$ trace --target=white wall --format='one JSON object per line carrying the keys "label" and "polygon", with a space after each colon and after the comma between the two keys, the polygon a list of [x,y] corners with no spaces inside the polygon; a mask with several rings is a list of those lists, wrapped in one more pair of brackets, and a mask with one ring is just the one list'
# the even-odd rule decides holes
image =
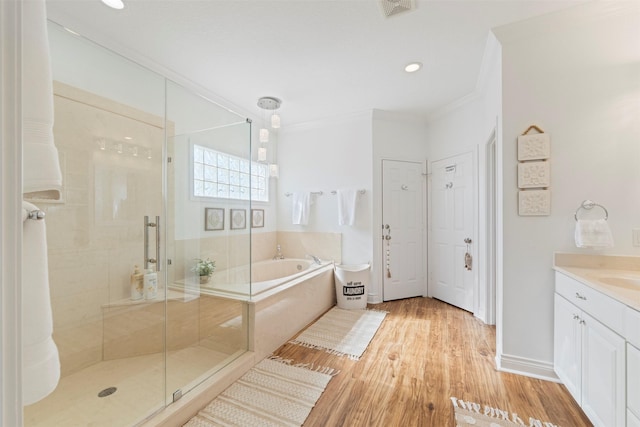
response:
{"label": "white wall", "polygon": [[[383,273],[381,229],[382,221],[382,159],[427,162],[427,129],[424,121],[414,118],[374,109],[373,116],[373,217],[372,236],[374,257],[373,272],[373,278],[369,301],[373,303],[382,302],[383,295],[382,288],[382,281]],[[426,267],[426,228],[423,237],[423,241]]]}
{"label": "white wall", "polygon": [[486,207],[485,203],[486,193],[486,145],[495,131],[496,140],[500,140],[499,121],[501,110],[501,60],[499,43],[492,34],[488,34],[486,42],[484,56],[477,84],[474,92],[452,104],[429,120],[427,134],[429,163],[466,152],[474,152],[476,176],[476,195],[474,201],[477,218],[473,239],[474,271],[475,291],[474,314],[485,322],[493,323],[494,319],[488,308],[489,298],[493,298],[493,290],[487,288],[485,280],[487,270],[485,249],[488,237],[486,231]]}
{"label": "white wall", "polygon": [[[372,220],[372,142],[371,112],[367,111],[344,117],[281,128],[277,158],[280,170],[278,201],[278,218],[277,225],[279,231],[305,231],[342,233],[342,264],[358,264],[373,261],[371,234]],[[333,189],[361,188],[367,192],[360,197],[357,205],[356,220],[353,226],[338,226],[337,205],[337,197],[330,193]],[[314,196],[308,225],[292,225],[291,198],[283,195],[299,191],[323,191],[323,196]]]}
{"label": "white wall", "polygon": [[[631,246],[631,228],[640,227],[640,81],[640,2],[594,2],[540,18],[496,29],[497,36],[502,44],[503,110],[503,187],[504,195],[503,362],[516,368],[536,365],[552,375],[553,343],[553,301],[554,281],[552,259],[554,251],[595,253],[577,249],[573,243],[574,213],[584,199],[590,199],[605,206],[609,212],[609,221],[616,243],[615,248],[600,252],[611,254],[640,255],[640,249]],[[552,214],[544,217],[519,217],[517,211],[517,175],[516,138],[533,123],[544,129],[551,137],[551,174]]]}

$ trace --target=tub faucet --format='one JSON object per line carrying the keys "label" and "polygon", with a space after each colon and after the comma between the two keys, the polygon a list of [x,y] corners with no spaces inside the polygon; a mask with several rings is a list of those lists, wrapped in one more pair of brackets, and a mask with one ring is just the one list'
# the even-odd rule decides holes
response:
{"label": "tub faucet", "polygon": [[319,257],[313,255],[307,254],[307,257],[309,257],[313,259],[314,263],[315,263],[320,265],[322,262]]}
{"label": "tub faucet", "polygon": [[277,253],[274,255],[273,259],[276,260],[280,259],[284,259],[284,257],[282,253],[281,252],[281,245],[278,244],[276,248],[277,249]]}

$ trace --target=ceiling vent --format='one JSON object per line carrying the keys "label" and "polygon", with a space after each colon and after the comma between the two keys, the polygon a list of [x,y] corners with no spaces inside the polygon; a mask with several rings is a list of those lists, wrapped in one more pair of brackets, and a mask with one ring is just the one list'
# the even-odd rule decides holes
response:
{"label": "ceiling vent", "polygon": [[382,12],[386,18],[397,14],[415,9],[415,0],[379,0]]}

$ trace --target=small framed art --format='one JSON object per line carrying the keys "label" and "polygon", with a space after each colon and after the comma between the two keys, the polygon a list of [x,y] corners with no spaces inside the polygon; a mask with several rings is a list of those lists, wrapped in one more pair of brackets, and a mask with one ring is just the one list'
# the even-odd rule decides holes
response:
{"label": "small framed art", "polygon": [[205,231],[209,231],[224,230],[224,208],[205,208]]}
{"label": "small framed art", "polygon": [[246,209],[230,209],[230,229],[246,229]]}
{"label": "small framed art", "polygon": [[259,228],[264,227],[264,209],[251,209],[251,227],[254,228]]}

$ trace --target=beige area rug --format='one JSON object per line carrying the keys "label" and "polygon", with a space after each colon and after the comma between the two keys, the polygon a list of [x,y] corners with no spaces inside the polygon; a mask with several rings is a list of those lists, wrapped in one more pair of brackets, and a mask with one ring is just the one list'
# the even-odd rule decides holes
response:
{"label": "beige area rug", "polygon": [[560,427],[550,422],[543,422],[539,420],[531,418],[525,421],[517,414],[484,405],[485,406],[472,402],[464,401],[451,396],[451,400],[454,406],[456,427],[510,427],[514,426],[545,427]]}
{"label": "beige area rug", "polygon": [[340,356],[347,356],[353,360],[358,360],[364,352],[380,326],[387,313],[383,311],[369,310],[365,309],[359,310],[347,310],[334,307],[293,340],[290,343],[316,349],[322,349],[332,354]]}
{"label": "beige area rug", "polygon": [[212,401],[184,426],[188,427],[251,426],[277,427],[286,426],[301,426],[304,422],[331,379],[337,373],[331,368],[315,368],[304,365],[292,366],[289,361],[285,361],[275,358],[268,358],[259,363]]}

